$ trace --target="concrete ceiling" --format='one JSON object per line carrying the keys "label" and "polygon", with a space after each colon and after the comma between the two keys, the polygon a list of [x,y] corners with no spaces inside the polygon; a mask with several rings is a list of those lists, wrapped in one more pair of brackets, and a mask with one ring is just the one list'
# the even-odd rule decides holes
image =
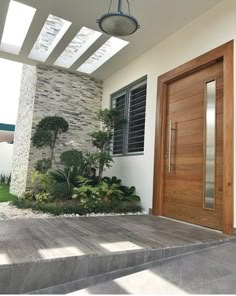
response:
{"label": "concrete ceiling", "polygon": [[[139,21],[141,26],[140,30],[133,35],[122,39],[125,39],[131,43],[127,46],[98,69],[91,76],[100,79],[104,79],[146,51],[165,38],[190,22],[195,18],[214,6],[222,0],[130,0],[131,12]],[[15,55],[3,52],[0,52],[0,58],[4,58],[32,65],[36,65],[38,62],[27,58],[49,14],[52,14],[72,22],[72,24],[57,46],[46,61],[45,64],[52,65],[58,57],[83,26],[96,30],[99,30],[96,21],[103,13],[108,11],[110,0],[16,0],[33,7],[37,9],[36,13],[19,55]],[[103,34],[72,66],[69,70],[74,71],[96,51],[105,41],[109,39],[109,36]],[[1,0],[0,19],[0,38],[1,38],[9,4],[9,0]],[[113,10],[116,9],[117,0],[113,0]]]}

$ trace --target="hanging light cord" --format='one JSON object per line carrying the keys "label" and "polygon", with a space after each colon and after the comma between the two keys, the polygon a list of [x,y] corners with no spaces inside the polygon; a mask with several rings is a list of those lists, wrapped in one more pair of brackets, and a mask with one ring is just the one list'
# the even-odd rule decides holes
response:
{"label": "hanging light cord", "polygon": [[[129,15],[131,15],[130,9],[130,5],[129,0],[127,0],[127,3]],[[113,1],[114,0],[111,0],[110,3],[108,13],[110,13]]]}
{"label": "hanging light cord", "polygon": [[131,15],[130,11],[130,7],[129,0],[127,0],[128,7],[129,15]]}
{"label": "hanging light cord", "polygon": [[112,2],[113,0],[111,0],[110,3],[109,9],[108,12],[109,14],[111,10]]}

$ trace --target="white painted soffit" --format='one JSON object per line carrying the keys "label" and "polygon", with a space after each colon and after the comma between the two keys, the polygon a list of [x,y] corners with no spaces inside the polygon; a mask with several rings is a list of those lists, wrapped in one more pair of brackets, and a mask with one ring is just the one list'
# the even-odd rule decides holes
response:
{"label": "white painted soffit", "polygon": [[[125,42],[130,42],[119,51],[107,60],[104,56],[100,59],[100,63],[95,61],[98,55],[105,46],[110,37],[99,30],[96,20],[108,10],[109,0],[10,0],[1,0],[0,19],[0,36],[1,40],[0,51],[0,58],[6,58],[11,60],[34,65],[41,63],[52,66],[62,67],[72,71],[83,70],[89,75],[99,79],[104,79],[119,69],[123,67],[146,51],[208,10],[222,1],[220,0],[150,0],[146,1],[140,0],[130,1],[132,14],[139,20],[141,27],[135,34],[121,39]],[[7,12],[11,10],[13,4],[20,9],[15,8],[14,27],[10,27],[7,33],[3,32],[9,19],[13,19],[7,16]],[[21,33],[17,34],[17,38],[7,35],[11,32],[15,33],[21,29]],[[116,1],[113,1],[114,5],[110,10],[115,11],[117,6]],[[27,8],[23,14],[22,10],[23,8]],[[21,27],[24,23],[24,29]],[[86,34],[83,33],[87,30]]]}

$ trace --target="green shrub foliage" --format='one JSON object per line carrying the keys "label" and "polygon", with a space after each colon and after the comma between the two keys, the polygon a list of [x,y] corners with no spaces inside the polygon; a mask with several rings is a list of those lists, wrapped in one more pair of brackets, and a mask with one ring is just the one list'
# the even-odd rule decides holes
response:
{"label": "green shrub foliage", "polygon": [[85,164],[84,163],[84,157],[82,152],[74,149],[75,150],[72,150],[66,151],[61,154],[60,159],[62,164],[67,167],[71,167],[74,166],[83,168]]}
{"label": "green shrub foliage", "polygon": [[70,187],[69,189],[67,182],[62,182],[60,183],[56,183],[55,188],[54,186],[53,197],[57,200],[67,200],[72,198],[73,191],[73,187]]}
{"label": "green shrub foliage", "polygon": [[12,203],[19,208],[30,208],[36,211],[40,211],[52,214],[56,216],[64,214],[73,214],[84,215],[94,213],[119,213],[138,212],[142,210],[141,207],[133,204],[129,204],[125,205],[122,203],[116,206],[100,201],[93,203],[83,205],[74,200],[67,201],[43,202],[45,203],[39,202],[23,199],[15,199]]}
{"label": "green shrub foliage", "polygon": [[90,207],[92,203],[97,203],[102,202],[109,205],[111,208],[123,206],[123,208],[127,207],[134,206],[140,207],[140,197],[135,194],[135,187],[127,187],[121,185],[121,181],[115,177],[111,179],[107,177],[103,179],[103,181],[94,186],[91,184],[91,180],[84,178],[79,177],[79,187],[73,189],[73,199],[77,199],[83,206]]}
{"label": "green shrub foliage", "polygon": [[60,169],[54,170],[49,171],[49,176],[57,183],[65,183],[69,190],[76,186],[77,181],[77,177],[79,174],[79,168],[74,166],[70,167],[65,167],[64,169]]}
{"label": "green shrub foliage", "polygon": [[106,177],[100,182],[94,185],[94,183],[92,179],[81,176],[76,179],[77,187],[70,187],[69,189],[67,182],[59,182],[54,185],[54,190],[52,194],[50,194],[44,191],[28,191],[14,204],[19,207],[29,207],[33,209],[51,213],[55,215],[68,214],[77,214],[82,215],[92,213],[107,213],[112,212],[117,213],[136,212],[142,210],[140,203],[140,197],[135,194],[135,187],[127,187],[122,185],[120,180],[115,177],[110,178]]}
{"label": "green shrub foliage", "polygon": [[34,168],[36,168],[34,169],[40,173],[45,174],[46,174],[51,167],[52,166],[52,162],[51,159],[47,158],[43,158],[45,159],[38,160],[36,163]]}
{"label": "green shrub foliage", "polygon": [[52,193],[54,189],[55,183],[54,179],[48,174],[46,173],[41,173],[37,171],[34,171],[32,174],[32,179],[31,177],[32,185],[32,192],[35,194],[43,192],[50,193]]}
{"label": "green shrub foliage", "polygon": [[57,140],[60,134],[65,132],[68,131],[69,127],[68,123],[64,118],[57,116],[49,116],[44,118],[40,121],[36,127],[36,129],[32,139],[33,146],[37,147],[39,149],[46,148],[44,147],[49,147],[51,152],[50,158],[51,162],[54,160],[54,151],[56,143]]}

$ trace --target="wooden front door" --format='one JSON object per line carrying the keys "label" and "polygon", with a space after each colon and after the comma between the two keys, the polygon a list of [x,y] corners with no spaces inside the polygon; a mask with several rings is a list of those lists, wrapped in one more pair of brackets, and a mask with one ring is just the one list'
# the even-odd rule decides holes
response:
{"label": "wooden front door", "polygon": [[162,212],[164,216],[212,228],[222,230],[223,228],[223,205],[222,201],[223,183],[223,60],[221,59],[212,64],[198,70],[167,84],[166,126],[165,130],[164,159],[163,208]]}

